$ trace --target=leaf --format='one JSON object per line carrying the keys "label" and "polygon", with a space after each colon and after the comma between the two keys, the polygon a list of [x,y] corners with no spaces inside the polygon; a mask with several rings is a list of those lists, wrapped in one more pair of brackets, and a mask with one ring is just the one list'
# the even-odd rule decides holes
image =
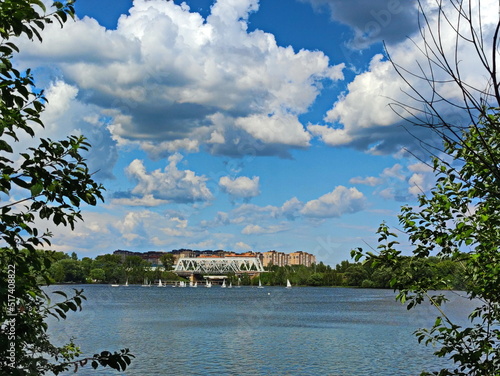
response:
{"label": "leaf", "polygon": [[36,197],[41,194],[41,193],[43,190],[44,189],[43,184],[39,183],[35,183],[37,184],[32,185],[30,189],[32,198],[33,197]]}
{"label": "leaf", "polygon": [[57,290],[59,291],[55,291],[52,293],[57,294],[63,296],[65,298],[67,298],[67,294],[65,292],[61,291]]}
{"label": "leaf", "polygon": [[37,5],[41,8],[44,13],[46,12],[46,8],[42,1],[38,0],[30,0],[31,2],[32,3]]}
{"label": "leaf", "polygon": [[4,151],[10,153],[14,152],[13,151],[12,147],[4,140],[0,140],[0,151]]}

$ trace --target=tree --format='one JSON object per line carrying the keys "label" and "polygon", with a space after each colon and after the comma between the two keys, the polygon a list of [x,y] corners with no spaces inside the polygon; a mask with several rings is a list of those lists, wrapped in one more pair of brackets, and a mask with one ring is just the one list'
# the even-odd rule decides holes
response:
{"label": "tree", "polygon": [[95,268],[90,270],[90,277],[91,279],[99,282],[105,280],[106,277],[105,272],[103,269],[97,268]]}
{"label": "tree", "polygon": [[92,268],[93,259],[92,261],[92,259],[88,257],[84,257],[81,261],[81,265],[85,276],[88,277],[90,276],[90,272]]}
{"label": "tree", "polygon": [[83,136],[71,136],[61,142],[41,138],[38,148],[31,148],[17,155],[15,145],[23,133],[33,137],[38,126],[44,127],[40,117],[46,102],[42,92],[36,90],[30,70],[21,73],[13,66],[12,59],[19,49],[15,42],[15,38],[23,35],[30,39],[42,40],[41,33],[47,23],[58,22],[61,26],[74,15],[73,0],[54,3],[54,12],[47,14],[42,0],[2,0],[0,7],[0,192],[9,198],[0,208],[0,236],[5,246],[0,251],[0,333],[0,375],[43,375],[49,372],[57,374],[72,367],[75,371],[89,361],[92,367],[107,366],[120,370],[125,369],[133,356],[126,349],[113,353],[105,351],[86,359],[77,359],[81,352],[72,341],[64,346],[57,346],[51,343],[45,320],[49,314],[63,320],[69,311],[79,311],[85,298],[80,290],[75,290],[74,296],[69,297],[63,292],[56,293],[64,299],[59,302],[53,302],[37,282],[41,279],[49,281],[49,269],[56,258],[55,252],[39,252],[36,247],[50,245],[51,232],[47,231],[41,232],[34,223],[36,218],[74,229],[75,223],[83,218],[79,210],[83,204],[96,205],[102,198],[103,187],[94,181],[82,155],[90,146]]}
{"label": "tree", "polygon": [[166,254],[162,254],[159,258],[159,260],[164,267],[165,271],[171,271],[174,264],[174,255],[171,253],[164,253]]}
{"label": "tree", "polygon": [[352,265],[346,270],[345,275],[347,279],[347,282],[349,286],[361,286],[363,281],[369,277],[369,273],[363,265],[355,264],[353,265]]}
{"label": "tree", "polygon": [[105,255],[98,255],[92,264],[92,268],[99,268],[105,270],[105,277],[104,281],[110,283],[117,283],[121,281],[124,281],[126,277],[125,270],[122,263],[121,257],[119,255],[107,254]]}
{"label": "tree", "polygon": [[307,285],[312,286],[320,286],[324,285],[324,279],[323,281],[324,275],[323,273],[312,273],[308,279],[307,281]]}
{"label": "tree", "polygon": [[85,281],[85,277],[80,261],[72,259],[63,259],[53,264],[53,266],[58,266],[59,264],[62,268],[63,274],[63,278],[55,281],[59,282],[72,282],[81,283]]}
{"label": "tree", "polygon": [[144,279],[146,276],[146,269],[150,264],[139,256],[126,256],[123,265],[125,269],[126,275],[130,283],[143,283]]}
{"label": "tree", "polygon": [[[450,0],[446,2],[438,0],[435,8],[427,12],[420,3],[422,31],[421,51],[425,62],[420,64],[421,72],[411,72],[393,61],[395,68],[409,86],[413,101],[417,99],[421,106],[396,103],[397,107],[403,107],[415,125],[429,128],[443,139],[443,148],[432,157],[437,180],[430,193],[418,196],[419,207],[403,206],[399,216],[399,224],[412,246],[413,258],[403,256],[394,232],[384,223],[379,228],[378,253],[364,252],[360,247],[351,253],[357,261],[363,257],[373,266],[381,266],[392,269],[391,285],[399,291],[396,297],[410,309],[428,300],[437,310],[438,316],[433,327],[418,330],[416,334],[419,342],[437,345],[436,356],[450,358],[455,365],[431,373],[437,375],[500,375],[500,256],[499,250],[500,228],[500,84],[497,67],[500,21],[491,29],[484,17],[486,13],[480,2]],[[461,328],[446,315],[446,296],[431,291],[452,288],[454,281],[449,275],[440,276],[429,271],[421,261],[431,255],[437,257],[438,262],[452,261],[464,276],[462,282],[467,297],[478,305],[469,314],[470,325]],[[464,62],[470,63],[475,57],[478,62],[476,69],[481,69],[485,80],[482,87],[478,81],[467,81],[468,75],[461,70]],[[454,46],[450,46],[445,42],[444,29],[455,33]],[[430,90],[430,94],[421,91],[417,80],[423,81]],[[452,85],[460,95],[451,98],[447,95]],[[458,120],[452,122],[447,114],[453,112],[459,114]]]}

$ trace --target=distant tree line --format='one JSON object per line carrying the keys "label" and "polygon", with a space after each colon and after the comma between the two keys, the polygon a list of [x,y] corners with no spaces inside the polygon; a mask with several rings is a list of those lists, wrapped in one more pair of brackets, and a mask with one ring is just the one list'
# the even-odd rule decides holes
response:
{"label": "distant tree line", "polygon": [[411,279],[426,279],[439,278],[444,281],[450,281],[453,288],[459,290],[465,288],[465,283],[462,265],[452,260],[442,260],[435,257],[430,257],[426,259],[415,259],[408,256],[403,267],[399,266],[397,271],[387,266],[380,266],[374,267],[369,263],[362,263],[343,261],[334,268],[321,262],[309,267],[298,265],[278,267],[272,266],[267,267],[268,272],[260,276],[261,282],[266,285],[285,285],[287,278],[293,285],[304,286],[342,286],[372,288],[394,288],[390,284],[396,272],[400,275],[405,273]]}
{"label": "distant tree line", "polygon": [[[244,285],[257,285],[260,280],[263,285],[272,286],[285,286],[287,279],[295,286],[342,286],[372,288],[391,288],[391,281],[396,273],[400,275],[407,275],[409,279],[415,279],[422,280],[439,278],[444,281],[450,282],[454,289],[463,289],[465,285],[462,266],[455,261],[430,257],[424,259],[407,257],[403,266],[399,265],[396,271],[387,266],[372,267],[370,263],[361,263],[345,261],[332,267],[321,262],[308,267],[301,265],[276,266],[272,265],[266,267],[266,273],[262,273],[258,278],[252,278],[245,276],[228,275],[228,283]],[[154,283],[160,279],[164,282],[186,280],[171,271],[173,264],[173,255],[169,254],[162,255],[160,260],[166,268],[151,268],[151,264],[135,255],[123,257],[116,255],[108,254],[98,256],[94,259],[86,257],[80,260],[74,252],[70,255],[61,252],[55,252],[56,261],[50,266],[49,273],[53,283],[118,283],[141,284],[146,281]]]}
{"label": "distant tree line", "polygon": [[94,259],[85,257],[80,260],[74,252],[70,255],[60,252],[56,252],[53,256],[57,259],[51,266],[49,270],[49,274],[52,279],[51,283],[118,283],[141,284],[145,281],[169,280],[173,281],[182,279],[169,270],[173,267],[173,256],[169,254],[162,255],[160,259],[166,268],[152,268],[150,263],[135,255],[123,257],[118,255],[108,254],[98,256]]}

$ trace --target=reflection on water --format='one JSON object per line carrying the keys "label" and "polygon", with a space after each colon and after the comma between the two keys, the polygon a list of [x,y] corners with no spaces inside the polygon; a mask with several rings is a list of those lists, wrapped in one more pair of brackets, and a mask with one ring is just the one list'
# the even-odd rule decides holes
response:
{"label": "reflection on water", "polygon": [[[82,312],[71,314],[68,320],[59,322],[51,321],[49,326],[54,339],[65,343],[73,336],[86,355],[105,350],[116,350],[127,347],[136,355],[131,367],[121,374],[131,376],[188,375],[386,375],[418,375],[423,368],[435,369],[441,365],[432,354],[432,349],[418,344],[412,333],[417,328],[431,326],[437,314],[431,307],[420,307],[409,312],[395,300],[393,291],[337,288],[298,288],[288,289],[276,287],[260,289],[247,287],[228,289],[214,288],[144,288],[139,286],[117,287],[87,284],[84,288],[87,299]],[[451,295],[452,301],[449,306],[455,316],[466,315],[470,310],[462,305],[471,303]],[[79,371],[79,375],[119,375],[119,372],[103,369],[96,371],[87,366]],[[53,286],[48,290],[72,290],[70,286]]]}

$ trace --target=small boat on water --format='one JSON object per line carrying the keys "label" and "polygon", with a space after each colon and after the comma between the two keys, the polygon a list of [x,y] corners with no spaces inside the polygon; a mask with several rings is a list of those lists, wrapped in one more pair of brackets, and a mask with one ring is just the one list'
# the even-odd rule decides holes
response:
{"label": "small boat on water", "polygon": [[118,287],[121,285],[117,284],[111,284],[111,287]]}
{"label": "small boat on water", "polygon": [[221,287],[224,288],[228,287],[226,285],[225,279],[224,279]]}
{"label": "small boat on water", "polygon": [[211,280],[210,282],[207,278],[206,282],[206,286],[207,288],[211,288],[212,286]]}
{"label": "small boat on water", "polygon": [[289,280],[287,278],[287,283],[286,288],[291,288],[292,286]]}
{"label": "small boat on water", "polygon": [[142,287],[151,287],[151,286],[150,282],[148,285],[148,280],[149,279],[145,278]]}
{"label": "small boat on water", "polygon": [[159,287],[164,287],[162,283],[161,279],[159,279],[158,286]]}
{"label": "small boat on water", "polygon": [[262,285],[261,281],[259,278],[259,283],[258,288],[264,288]]}
{"label": "small boat on water", "polygon": [[127,287],[129,286],[128,279],[127,279],[124,286]]}

